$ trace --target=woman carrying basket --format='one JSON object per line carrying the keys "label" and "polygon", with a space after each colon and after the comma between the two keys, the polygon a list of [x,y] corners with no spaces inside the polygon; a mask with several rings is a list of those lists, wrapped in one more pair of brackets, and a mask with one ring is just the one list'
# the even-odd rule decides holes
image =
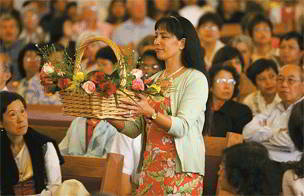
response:
{"label": "woman carrying basket", "polygon": [[155,24],[155,40],[154,42],[158,59],[165,61],[165,70],[157,73],[151,78],[159,83],[163,90],[166,86],[168,88],[164,93],[165,97],[146,97],[142,95],[137,96],[141,99],[137,102],[127,102],[124,108],[128,110],[127,116],[137,117],[135,121],[124,121],[109,119],[107,120],[122,133],[130,137],[134,138],[140,134],[143,134],[141,158],[138,170],[140,173],[139,186],[136,192],[139,195],[148,194],[146,195],[182,194],[201,195],[203,191],[203,181],[205,161],[205,148],[202,134],[205,118],[206,103],[208,95],[208,84],[204,72],[199,39],[193,26],[186,18],[172,16],[162,18]]}

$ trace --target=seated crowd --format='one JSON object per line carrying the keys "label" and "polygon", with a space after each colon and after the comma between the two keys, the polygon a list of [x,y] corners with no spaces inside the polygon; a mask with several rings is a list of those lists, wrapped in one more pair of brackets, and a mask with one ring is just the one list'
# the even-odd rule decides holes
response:
{"label": "seated crowd", "polygon": [[[201,70],[206,70],[205,76],[208,80],[208,96],[204,114],[202,136],[225,137],[228,131],[243,135],[244,142],[224,149],[221,164],[218,171],[220,188],[236,195],[280,195],[287,196],[304,194],[304,156],[303,152],[304,124],[304,23],[304,3],[300,1],[277,1],[215,0],[202,0],[186,1],[168,0],[164,1],[152,0],[96,0],[80,1],[54,0],[50,1],[28,0],[0,0],[0,115],[1,150],[1,170],[1,183],[0,194],[25,195],[39,194],[43,196],[58,194],[58,190],[69,184],[63,182],[60,170],[64,155],[100,157],[105,158],[108,153],[116,153],[124,155],[120,189],[121,195],[139,194],[135,190],[142,184],[140,168],[147,151],[140,151],[147,142],[143,134],[129,136],[113,122],[84,116],[74,118],[60,143],[30,127],[27,104],[48,105],[62,105],[59,93],[52,93],[54,86],[50,85],[42,67],[47,63],[54,64],[65,61],[66,54],[75,62],[76,49],[87,37],[102,36],[114,41],[126,55],[133,54],[131,60],[138,63],[136,68],[142,70],[145,79],[157,79],[165,76],[167,62],[158,55],[161,43],[157,42],[159,30],[163,28],[171,35],[177,35],[174,28],[160,19],[173,17],[181,28],[180,18],[184,17],[195,29],[200,45],[197,51],[203,64]],[[112,48],[100,42],[88,44],[81,60],[81,68],[89,75],[101,70],[107,75],[111,75],[118,61]],[[225,38],[224,28],[232,24],[238,24],[243,32]],[[40,49],[51,44],[54,50],[49,53],[48,63]],[[278,30],[279,24],[285,24],[284,33]],[[188,46],[184,42],[178,47],[181,51]],[[151,119],[143,118],[148,127]],[[164,40],[168,39],[165,34],[160,33]],[[188,129],[191,124],[186,124],[183,129]],[[288,13],[287,9],[291,9],[292,14]],[[186,40],[185,35],[179,40]],[[196,156],[204,157],[205,153]],[[85,194],[89,194],[83,186]],[[183,52],[182,58],[187,58]],[[177,172],[180,166],[176,164]],[[209,179],[204,178],[204,184]],[[192,141],[195,146],[197,141]]]}

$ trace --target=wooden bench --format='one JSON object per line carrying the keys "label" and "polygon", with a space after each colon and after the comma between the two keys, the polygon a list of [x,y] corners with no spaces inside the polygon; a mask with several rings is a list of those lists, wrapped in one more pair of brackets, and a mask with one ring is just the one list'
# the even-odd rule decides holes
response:
{"label": "wooden bench", "polygon": [[27,107],[28,112],[29,126],[41,133],[50,137],[54,139],[59,143],[63,138],[66,134],[66,132],[72,121],[75,117],[65,116],[64,117],[63,112],[62,113],[63,107],[62,106],[54,105],[34,105],[28,104]]}
{"label": "wooden bench", "polygon": [[80,156],[73,156],[65,155],[64,158],[65,163],[61,166],[61,170],[63,178],[63,180],[76,179],[83,183],[87,190],[91,193],[101,192],[105,193],[109,193],[115,195],[119,195],[120,191],[120,181],[122,173],[123,161],[123,155],[112,153],[108,153],[107,158],[88,157]]}
{"label": "wooden bench", "polygon": [[221,162],[222,152],[225,148],[234,144],[242,142],[243,138],[244,137],[240,134],[229,132],[228,131],[225,138],[223,137],[218,137],[204,136],[205,148],[206,149],[205,156],[205,166],[204,187],[204,194],[202,195],[225,195],[225,193],[230,194],[228,193],[223,191],[219,189],[218,180],[218,175],[217,175],[219,168],[219,166]]}
{"label": "wooden bench", "polygon": [[[243,141],[243,135],[235,133],[229,132],[228,132],[226,136],[226,147],[229,147],[239,143],[242,143]],[[220,186],[220,182],[218,179],[217,188],[216,195],[219,196],[233,196],[235,195],[231,193],[221,189]]]}

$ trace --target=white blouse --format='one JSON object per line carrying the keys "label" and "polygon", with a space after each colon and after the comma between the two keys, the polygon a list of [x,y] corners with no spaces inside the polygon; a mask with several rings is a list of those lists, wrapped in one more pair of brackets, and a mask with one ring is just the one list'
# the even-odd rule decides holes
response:
{"label": "white blouse", "polygon": [[[47,187],[39,194],[37,195],[46,196],[51,195],[57,188],[61,183],[62,181],[59,159],[56,152],[54,145],[50,142],[47,143],[47,148],[44,159],[45,160],[45,164],[47,179]],[[16,164],[19,171],[19,181],[21,182],[26,180],[32,177],[33,175],[33,169],[30,154],[27,146],[25,144],[15,158],[15,160]]]}

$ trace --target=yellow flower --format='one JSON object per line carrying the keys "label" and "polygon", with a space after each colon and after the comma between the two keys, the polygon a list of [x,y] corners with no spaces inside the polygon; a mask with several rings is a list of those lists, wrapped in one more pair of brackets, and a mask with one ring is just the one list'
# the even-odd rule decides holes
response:
{"label": "yellow flower", "polygon": [[150,86],[148,87],[151,88],[155,90],[156,90],[157,93],[160,93],[161,89],[161,87],[159,85],[153,84]]}
{"label": "yellow flower", "polygon": [[76,75],[73,76],[73,80],[75,81],[82,82],[84,81],[84,73],[82,72],[77,72]]}

